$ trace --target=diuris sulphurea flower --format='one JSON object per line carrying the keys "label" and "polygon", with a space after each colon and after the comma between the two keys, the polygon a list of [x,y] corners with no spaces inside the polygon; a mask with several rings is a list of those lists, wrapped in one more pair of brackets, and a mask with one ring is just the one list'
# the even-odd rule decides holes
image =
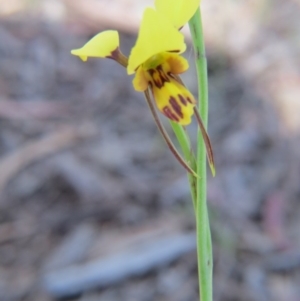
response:
{"label": "diuris sulphurea flower", "polygon": [[[174,122],[184,126],[190,124],[196,102],[195,98],[183,84],[178,75],[186,71],[189,66],[187,60],[180,55],[186,48],[183,34],[178,30],[192,17],[199,5],[200,0],[155,0],[155,9],[150,8],[146,8],[144,12],[136,44],[132,49],[128,58],[123,55],[119,47],[119,36],[117,31],[111,30],[105,31],[98,34],[94,37],[81,48],[72,50],[71,53],[78,56],[84,61],[91,57],[109,58],[115,60],[123,66],[127,68],[128,75],[134,74],[133,86],[136,91],[144,92],[146,98],[148,102],[152,101],[148,91],[150,90],[157,107],[161,113]],[[187,170],[195,175],[195,173],[181,157],[173,145],[165,131],[162,133],[171,150],[176,157]],[[213,167],[213,159],[210,142],[204,126],[201,123],[200,126],[206,145],[209,162]],[[161,124],[158,124],[160,131],[164,130]],[[160,123],[159,119],[155,117],[156,123]]]}

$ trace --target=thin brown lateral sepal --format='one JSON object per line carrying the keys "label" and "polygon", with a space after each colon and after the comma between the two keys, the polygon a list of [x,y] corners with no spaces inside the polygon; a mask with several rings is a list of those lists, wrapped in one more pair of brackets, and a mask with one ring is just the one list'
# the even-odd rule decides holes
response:
{"label": "thin brown lateral sepal", "polygon": [[161,122],[157,114],[153,101],[151,97],[148,88],[144,93],[147,102],[156,124],[170,150],[173,154],[179,163],[190,173],[195,177],[199,177],[197,174],[188,164],[182,157],[172,142],[167,132]]}
{"label": "thin brown lateral sepal", "polygon": [[213,178],[215,175],[215,168],[213,152],[209,137],[206,130],[201,118],[201,117],[196,107],[194,107],[194,111],[199,127],[205,144],[207,156],[209,164]]}

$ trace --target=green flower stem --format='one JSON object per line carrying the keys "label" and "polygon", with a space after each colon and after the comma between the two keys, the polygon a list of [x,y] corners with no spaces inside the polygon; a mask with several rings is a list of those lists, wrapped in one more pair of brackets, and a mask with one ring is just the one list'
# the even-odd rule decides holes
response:
{"label": "green flower stem", "polygon": [[[199,177],[196,179],[197,183],[196,219],[197,243],[198,268],[199,278],[200,301],[212,301],[212,277],[213,263],[211,238],[207,205],[207,195],[206,188],[207,184],[206,163],[206,154],[205,145],[200,131],[198,131],[197,156],[197,173]],[[201,13],[199,8],[189,22],[189,25],[196,56],[196,66],[198,78],[199,104],[199,112],[202,118],[205,127],[207,127],[208,113],[208,90],[207,67],[205,52],[204,40],[202,26]]]}
{"label": "green flower stem", "polygon": [[[184,127],[179,124],[172,121],[170,121],[170,123],[174,132],[179,143],[186,161],[190,166],[192,170],[197,171],[196,161],[192,150],[189,138],[186,132]],[[196,186],[196,178],[192,174],[188,173],[188,176],[191,193],[192,198],[194,207],[195,212],[196,210],[197,193]]]}

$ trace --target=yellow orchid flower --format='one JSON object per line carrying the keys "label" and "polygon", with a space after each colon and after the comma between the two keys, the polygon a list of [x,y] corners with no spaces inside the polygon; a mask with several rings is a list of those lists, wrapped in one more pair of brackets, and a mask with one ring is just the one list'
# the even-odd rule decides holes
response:
{"label": "yellow orchid flower", "polygon": [[150,87],[158,108],[164,115],[173,121],[183,125],[190,124],[193,112],[193,108],[196,102],[192,94],[173,76],[188,70],[188,64],[186,60],[178,54],[184,51],[186,48],[184,41],[184,37],[174,26],[171,22],[160,13],[148,7],[144,13],[137,41],[130,54],[128,64],[127,71],[130,75],[135,72],[135,77],[133,81],[134,88],[138,91],[144,91]]}
{"label": "yellow orchid flower", "polygon": [[158,109],[169,119],[182,125],[187,125],[191,122],[191,118],[196,101],[192,94],[188,91],[178,78],[178,74],[185,72],[188,68],[188,62],[178,54],[185,51],[186,47],[183,34],[178,31],[192,16],[199,5],[200,0],[155,0],[155,9],[149,8],[145,9],[137,41],[135,45],[132,49],[127,63],[127,59],[121,52],[119,48],[119,37],[117,31],[105,31],[100,33],[94,37],[80,49],[71,50],[71,53],[78,56],[85,61],[90,57],[112,58],[127,68],[128,75],[136,73],[132,84],[136,90],[143,92],[150,88]]}
{"label": "yellow orchid flower", "polygon": [[128,59],[121,52],[119,46],[119,36],[117,31],[110,30],[99,33],[82,47],[71,51],[72,54],[78,56],[84,61],[91,57],[110,58],[127,68],[128,75],[134,74],[133,87],[138,91],[144,92],[145,96],[158,127],[171,150],[180,163],[191,173],[197,175],[181,157],[168,136],[154,110],[149,92],[150,89],[157,107],[165,116],[174,122],[182,125],[186,125],[190,124],[192,115],[196,112],[196,118],[201,130],[205,142],[210,163],[213,162],[211,147],[208,136],[195,107],[196,101],[193,95],[189,92],[180,79],[178,75],[184,72],[188,69],[188,62],[179,54],[185,51],[186,47],[183,34],[179,30],[193,15],[196,12],[201,0],[155,0],[155,9],[151,8],[146,8],[144,12],[137,40],[135,45],[132,49]]}

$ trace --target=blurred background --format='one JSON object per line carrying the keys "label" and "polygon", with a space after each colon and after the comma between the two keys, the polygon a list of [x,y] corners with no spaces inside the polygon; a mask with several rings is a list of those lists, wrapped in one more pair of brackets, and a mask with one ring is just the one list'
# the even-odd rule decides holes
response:
{"label": "blurred background", "polygon": [[[149,0],[0,0],[0,286],[0,301],[47,301],[63,299],[81,301],[136,301],[197,301],[197,274],[193,209],[185,172],[170,153],[156,128],[142,94],[134,91],[124,69],[111,60],[90,59],[86,64],[70,54],[70,50],[81,46],[100,30],[115,29],[120,30],[122,50],[127,56],[135,41],[143,9],[153,3]],[[210,104],[209,132],[215,153],[217,176],[208,180],[208,197],[214,249],[214,301],[300,301],[300,75],[299,71],[300,45],[300,2],[296,0],[209,0],[203,0],[202,7],[209,70]],[[195,70],[193,66],[183,77],[187,85],[196,96],[197,90]],[[192,63],[193,53],[190,43],[185,55]],[[191,135],[195,137],[196,124],[189,126]],[[189,42],[188,28],[183,28]]]}

